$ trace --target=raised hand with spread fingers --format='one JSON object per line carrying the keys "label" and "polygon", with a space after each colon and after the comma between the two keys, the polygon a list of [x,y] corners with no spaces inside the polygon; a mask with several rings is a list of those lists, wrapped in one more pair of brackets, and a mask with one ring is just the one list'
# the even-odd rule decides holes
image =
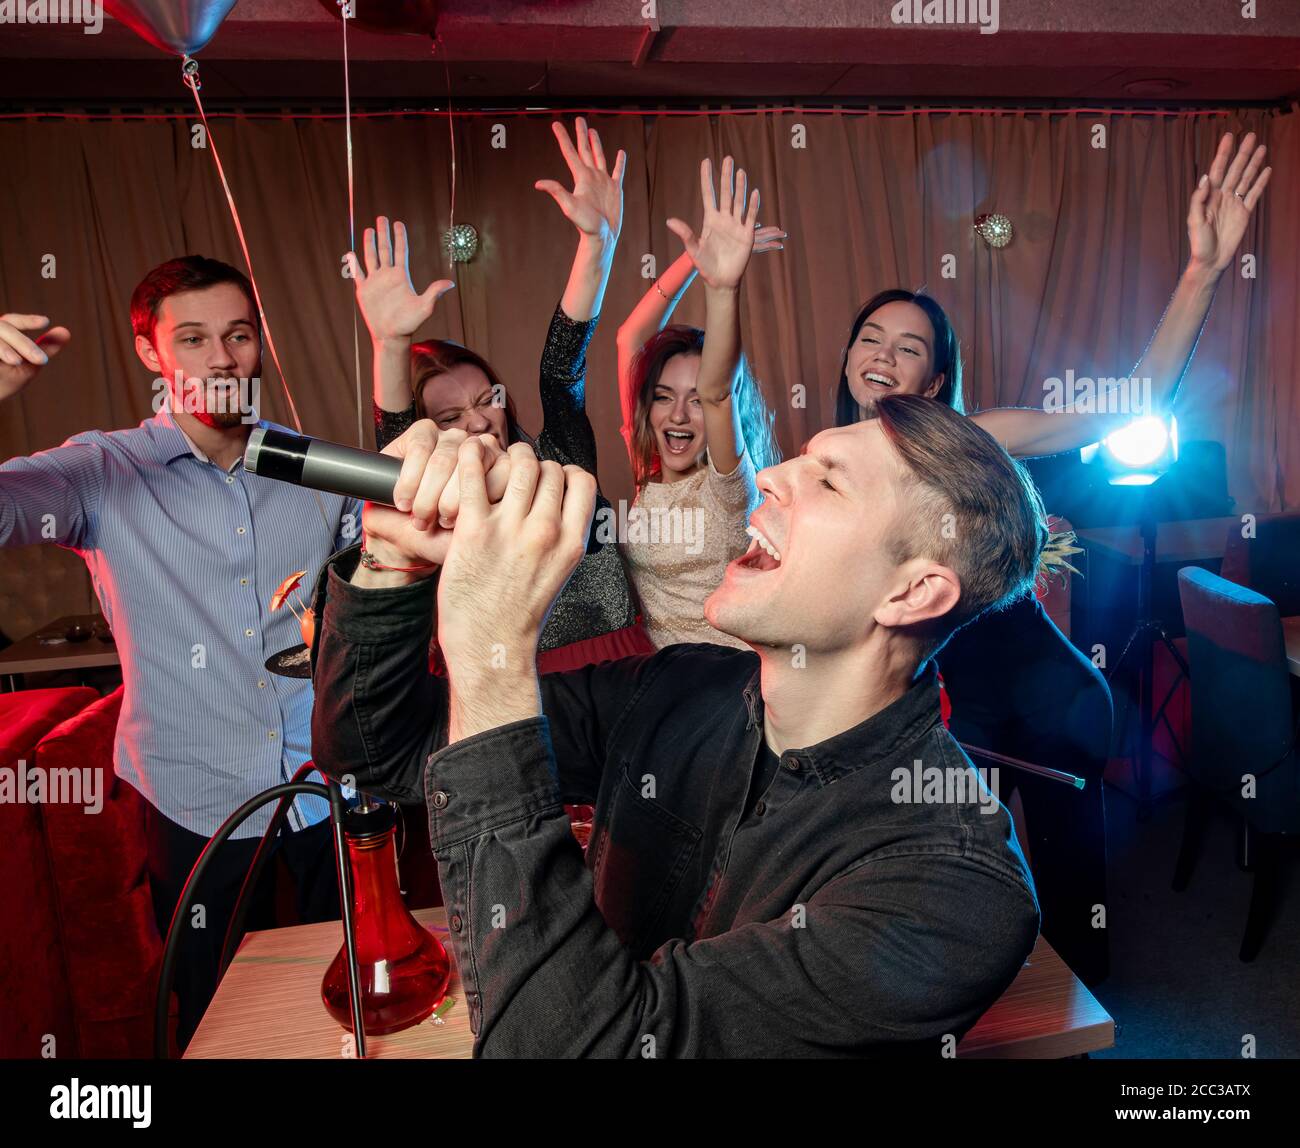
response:
{"label": "raised hand with spread fingers", "polygon": [[686,222],[675,218],[668,220],[668,226],[683,242],[702,279],[711,288],[734,289],[738,287],[755,246],[760,195],[756,188],[747,196],[747,178],[744,169],[736,171],[732,157],[728,156],[723,160],[719,192],[715,195],[711,159],[702,161],[700,174],[703,206],[703,220],[698,237]]}
{"label": "raised hand with spread fingers", "polygon": [[1191,198],[1187,223],[1191,252],[1190,263],[1203,265],[1216,275],[1222,273],[1231,262],[1243,238],[1252,212],[1268,183],[1273,169],[1263,166],[1267,149],[1258,143],[1253,131],[1244,137],[1234,156],[1232,133],[1226,133],[1222,138],[1209,171],[1202,176]]}
{"label": "raised hand with spread fingers", "polygon": [[382,411],[403,412],[410,406],[410,350],[415,332],[431,318],[438,300],[456,285],[450,280],[440,278],[422,292],[415,291],[409,269],[409,244],[406,226],[400,220],[395,222],[391,238],[388,217],[379,216],[375,228],[366,228],[363,236],[364,272],[355,252],[348,252],[346,258],[349,273],[354,280],[358,304],[371,335],[373,354],[373,395],[376,406]]}
{"label": "raised hand with spread fingers", "polygon": [[620,148],[610,171],[599,133],[582,117],[577,117],[572,141],[563,123],[556,121],[552,127],[562,155],[573,179],[572,191],[553,179],[537,180],[534,188],[549,193],[579,234],[579,246],[561,305],[569,319],[584,321],[594,318],[600,311],[614,253],[621,230],[623,206],[622,186],[627,156]]}

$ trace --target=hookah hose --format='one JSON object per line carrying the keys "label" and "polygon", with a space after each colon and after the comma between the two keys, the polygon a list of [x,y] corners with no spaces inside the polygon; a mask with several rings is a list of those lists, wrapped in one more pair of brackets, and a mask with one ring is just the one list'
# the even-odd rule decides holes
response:
{"label": "hookah hose", "polygon": [[[308,761],[298,771],[291,782],[272,787],[249,799],[232,814],[203,849],[190,874],[179,898],[167,932],[159,975],[155,1009],[154,1051],[157,1059],[169,1059],[168,1023],[170,994],[174,980],[182,926],[204,873],[218,849],[248,817],[272,801],[281,801],[270,827],[278,829],[292,797],[299,794],[315,795],[329,799],[335,840],[335,859],[338,872],[340,902],[349,975],[350,998],[357,1059],[364,1059],[366,1055],[359,966],[357,961],[351,875],[342,826],[344,807],[340,787],[332,782],[327,786],[298,779],[316,768]],[[249,873],[265,861],[272,835],[267,831]],[[234,911],[239,914],[246,894],[254,886],[246,879]]]}
{"label": "hookah hose", "polygon": [[[257,885],[263,870],[272,853],[272,843],[277,839],[291,805],[292,795],[288,794],[281,797],[268,826],[262,837],[238,894],[227,929],[218,964],[217,979],[218,983],[225,974],[242,935],[253,891]],[[315,772],[311,762],[307,762],[291,777],[291,783],[301,782],[308,773]]]}

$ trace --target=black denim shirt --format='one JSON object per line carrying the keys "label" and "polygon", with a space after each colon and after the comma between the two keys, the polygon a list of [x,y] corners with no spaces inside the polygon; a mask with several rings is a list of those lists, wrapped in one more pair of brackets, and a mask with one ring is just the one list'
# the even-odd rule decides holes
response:
{"label": "black denim shirt", "polygon": [[[1005,807],[982,813],[979,801],[895,801],[893,771],[915,763],[966,772],[971,764],[941,724],[934,669],[928,664],[905,695],[860,725],[807,749],[789,751],[749,817],[742,816],[764,723],[756,654],[721,646],[689,645],[541,678],[542,717],[515,722],[447,746],[447,681],[428,674],[426,658],[435,606],[435,579],[402,588],[360,590],[347,582],[356,566],[356,549],[332,558],[317,584],[313,750],[318,768],[383,798],[426,802],[454,953],[476,1037],[474,1056],[618,1057],[931,1055],[948,1050],[1014,980],[1037,936],[1038,909],[1031,879]],[[595,803],[595,821],[585,864],[562,803]]]}

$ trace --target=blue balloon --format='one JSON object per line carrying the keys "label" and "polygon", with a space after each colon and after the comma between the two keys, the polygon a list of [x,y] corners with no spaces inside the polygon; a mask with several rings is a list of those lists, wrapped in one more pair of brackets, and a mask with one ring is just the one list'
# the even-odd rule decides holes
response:
{"label": "blue balloon", "polygon": [[237,0],[104,0],[105,8],[117,19],[128,26],[143,39],[161,49],[179,55],[188,55],[200,51],[212,38],[235,4]]}

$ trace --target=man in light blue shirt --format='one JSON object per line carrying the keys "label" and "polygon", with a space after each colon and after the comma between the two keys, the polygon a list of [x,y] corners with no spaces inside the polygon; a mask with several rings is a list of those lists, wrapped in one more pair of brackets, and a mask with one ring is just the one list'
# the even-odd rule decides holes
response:
{"label": "man in light blue shirt", "polygon": [[[120,653],[125,690],[114,753],[116,773],[146,797],[151,877],[158,926],[165,931],[187,875],[205,841],[237,807],[255,794],[288,779],[310,755],[311,681],[278,676],[263,668],[267,658],[302,640],[292,611],[269,609],[276,586],[297,570],[313,575],[331,553],[359,538],[361,504],[246,473],[241,459],[255,415],[262,342],[251,285],[236,268],[191,255],[162,265],[148,274],[132,296],[136,353],[155,376],[155,416],[130,430],[80,432],[59,447],[0,464],[0,547],[50,541],[76,551],[85,560]],[[185,1044],[215,988],[217,958],[236,892],[270,814],[269,808],[245,823],[225,847],[199,896],[207,918],[185,938],[177,987],[181,1000],[181,1042]],[[337,916],[337,889],[324,800],[299,797],[289,815],[284,856],[297,876],[300,915],[309,920]],[[68,342],[67,331],[55,328],[37,345],[26,336],[46,326],[41,316],[6,315],[0,322],[0,399],[29,382],[47,357]],[[250,925],[267,919],[269,880]]]}

